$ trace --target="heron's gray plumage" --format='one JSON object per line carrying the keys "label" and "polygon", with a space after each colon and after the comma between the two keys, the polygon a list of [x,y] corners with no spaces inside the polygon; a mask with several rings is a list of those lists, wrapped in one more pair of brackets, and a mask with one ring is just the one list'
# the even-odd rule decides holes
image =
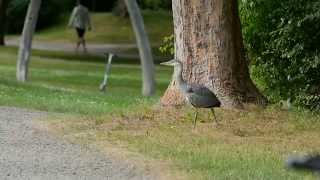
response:
{"label": "heron's gray plumage", "polygon": [[[198,108],[211,108],[213,115],[214,115],[213,107],[220,107],[221,104],[219,100],[213,92],[208,88],[203,85],[193,84],[188,84],[182,77],[182,63],[174,59],[173,60],[160,64],[174,66],[174,77],[177,82],[179,88],[183,93],[187,100],[193,107]],[[196,123],[197,116],[197,112],[196,111],[194,123]]]}
{"label": "heron's gray plumage", "polygon": [[189,88],[186,94],[186,96],[190,104],[191,104],[195,107],[200,108],[207,108],[220,107],[221,103],[220,102],[214,93],[207,88],[207,87],[195,85],[192,85],[191,88]]}

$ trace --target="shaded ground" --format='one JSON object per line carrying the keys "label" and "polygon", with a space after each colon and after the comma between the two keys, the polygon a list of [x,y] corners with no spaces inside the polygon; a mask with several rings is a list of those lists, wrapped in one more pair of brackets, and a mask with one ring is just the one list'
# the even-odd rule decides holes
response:
{"label": "shaded ground", "polygon": [[113,179],[117,180],[128,179],[140,180],[145,179],[154,179],[151,175],[145,174],[133,166],[120,162],[116,162],[110,158],[99,152],[86,147],[70,143],[47,134],[46,132],[39,130],[33,120],[46,117],[48,115],[44,112],[35,112],[23,109],[7,107],[0,107],[0,169],[1,179],[7,180],[16,179],[35,179],[76,180],[83,180],[88,179],[92,180]]}

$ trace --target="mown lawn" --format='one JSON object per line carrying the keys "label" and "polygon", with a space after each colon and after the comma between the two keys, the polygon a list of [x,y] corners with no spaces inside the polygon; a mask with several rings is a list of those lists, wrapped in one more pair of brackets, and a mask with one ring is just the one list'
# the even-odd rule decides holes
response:
{"label": "mown lawn", "polygon": [[294,180],[307,179],[314,179],[311,174],[288,171],[284,166],[284,161],[289,154],[320,151],[320,119],[319,115],[304,111],[283,111],[276,105],[263,109],[252,107],[241,111],[217,110],[217,117],[221,123],[220,127],[214,128],[207,111],[202,111],[199,122],[196,129],[192,129],[193,110],[189,108],[173,109],[162,108],[156,105],[159,98],[168,85],[172,70],[164,67],[157,67],[157,76],[158,88],[157,95],[151,98],[145,98],[140,95],[141,81],[140,66],[133,64],[126,64],[118,63],[113,66],[109,87],[106,93],[99,92],[98,88],[103,76],[104,64],[97,61],[90,62],[77,56],[58,54],[56,59],[52,52],[35,52],[32,57],[29,82],[23,84],[15,81],[15,70],[16,50],[12,48],[0,48],[0,105],[15,106],[63,113],[67,116],[55,117],[47,121],[54,130],[61,135],[77,142],[84,142],[94,144],[98,144],[102,151],[104,146],[110,143],[124,147],[130,151],[142,154],[146,157],[158,161],[165,161],[173,170],[183,174],[186,179],[206,179],[277,180],[290,179]]}
{"label": "mown lawn", "polygon": [[[135,37],[133,32],[131,23],[129,18],[118,17],[113,15],[112,13],[92,13],[91,15],[93,28],[91,32],[88,32],[86,36],[88,42],[93,43],[135,43]],[[172,16],[169,12],[163,11],[144,11],[143,13],[146,29],[148,33],[150,40],[152,44],[161,44],[163,37],[172,34],[173,31]],[[43,41],[48,42],[52,41],[67,42],[74,42],[76,38],[76,32],[72,29],[68,29],[67,26],[69,15],[66,15],[63,19],[59,25],[41,31],[36,33],[35,39],[39,41]]]}
{"label": "mown lawn", "polygon": [[[15,81],[16,48],[0,48],[0,104],[4,105],[25,106],[32,108],[50,111],[81,114],[98,114],[125,109],[141,101],[151,102],[156,101],[167,85],[170,78],[170,69],[157,67],[157,77],[158,87],[157,96],[150,98],[142,98],[141,93],[141,73],[139,65],[131,64],[113,64],[109,81],[109,87],[106,93],[99,92],[99,86],[103,78],[104,72],[104,66],[102,59],[92,57],[92,62],[88,59],[81,58],[80,61],[71,61],[72,57],[79,58],[69,53],[64,60],[61,53],[57,53],[57,58],[53,58],[55,52],[45,52],[49,55],[37,50],[31,60],[30,79],[29,83],[19,83]],[[116,61],[120,62],[123,60],[119,59]]]}
{"label": "mown lawn", "polygon": [[[136,43],[135,36],[133,32],[132,26],[129,18],[120,17],[116,16],[111,13],[91,13],[92,22],[93,30],[86,33],[86,39],[88,44],[132,44]],[[152,47],[152,51],[155,57],[160,57],[167,58],[172,56],[167,53],[165,54],[159,51],[159,48],[162,43],[164,37],[172,34],[173,32],[172,16],[170,12],[164,11],[154,11],[144,10],[143,14],[145,25],[149,38]],[[61,20],[58,24],[48,28],[36,32],[34,36],[34,40],[37,41],[51,43],[53,42],[58,43],[69,43],[73,44],[77,41],[77,36],[75,30],[67,27],[68,22],[69,14],[66,14]],[[131,49],[125,50],[121,53],[132,54],[138,54],[137,48],[133,48]],[[15,34],[17,35],[8,35],[7,38],[10,39],[17,39],[21,35]],[[84,59],[78,56],[77,59]],[[70,59],[67,54],[66,58]],[[62,55],[59,52],[58,55]]]}

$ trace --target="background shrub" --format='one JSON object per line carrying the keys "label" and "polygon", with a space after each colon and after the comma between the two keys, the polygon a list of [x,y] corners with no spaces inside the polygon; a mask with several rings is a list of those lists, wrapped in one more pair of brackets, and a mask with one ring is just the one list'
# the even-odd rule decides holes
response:
{"label": "background shrub", "polygon": [[141,8],[144,9],[160,10],[161,9],[167,10],[171,10],[171,4],[172,0],[138,0],[138,2]]}
{"label": "background shrub", "polygon": [[[320,85],[320,28],[320,1],[316,0],[284,0],[280,1],[274,0],[243,0],[240,4],[240,11],[246,48],[251,62],[251,71],[254,78],[269,97],[274,100],[285,99],[290,97],[293,99],[300,97],[300,101],[302,96],[307,97],[316,94],[320,94],[320,92],[313,92],[313,89],[319,89]],[[320,101],[315,100],[314,103],[320,103]]]}
{"label": "background shrub", "polygon": [[[69,1],[46,0],[43,0],[41,6],[41,10],[39,16],[37,27],[37,29],[40,29],[46,27],[55,23],[58,21],[67,8],[68,7],[64,5]],[[9,5],[7,15],[8,13],[8,32],[11,33],[20,33],[22,30],[28,6],[28,4],[30,0],[12,0],[10,4]]]}

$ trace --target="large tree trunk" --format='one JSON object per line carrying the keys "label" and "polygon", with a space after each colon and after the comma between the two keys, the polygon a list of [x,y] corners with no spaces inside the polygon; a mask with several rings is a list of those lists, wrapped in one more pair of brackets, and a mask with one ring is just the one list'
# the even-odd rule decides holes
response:
{"label": "large tree trunk", "polygon": [[6,23],[6,12],[9,2],[9,0],[0,0],[0,46],[4,46],[5,44],[5,39]]}
{"label": "large tree trunk", "polygon": [[155,93],[155,82],[154,67],[152,54],[151,49],[149,42],[148,36],[145,30],[143,19],[141,14],[137,3],[136,0],[125,0],[125,3],[127,7],[133,27],[135,33],[136,39],[138,45],[141,62],[142,68],[143,86],[142,90],[142,94],[147,96],[152,95]]}
{"label": "large tree trunk", "polygon": [[[172,0],[175,36],[175,58],[183,62],[184,67],[183,76],[185,80],[191,83],[195,83],[204,85],[208,87],[215,93],[222,103],[222,106],[230,108],[237,107],[241,107],[242,103],[249,102],[265,104],[266,100],[259,92],[250,78],[248,70],[248,62],[245,56],[239,16],[237,0]],[[184,99],[176,86],[176,84],[173,80],[161,100],[162,105],[180,105],[184,103]]]}
{"label": "large tree trunk", "polygon": [[16,71],[17,80],[20,81],[24,82],[27,80],[28,72],[28,66],[31,53],[32,41],[33,35],[35,30],[39,12],[41,4],[41,0],[31,0],[29,5],[27,14],[26,16],[23,30],[22,35],[20,39],[20,44],[17,63],[17,73]]}

